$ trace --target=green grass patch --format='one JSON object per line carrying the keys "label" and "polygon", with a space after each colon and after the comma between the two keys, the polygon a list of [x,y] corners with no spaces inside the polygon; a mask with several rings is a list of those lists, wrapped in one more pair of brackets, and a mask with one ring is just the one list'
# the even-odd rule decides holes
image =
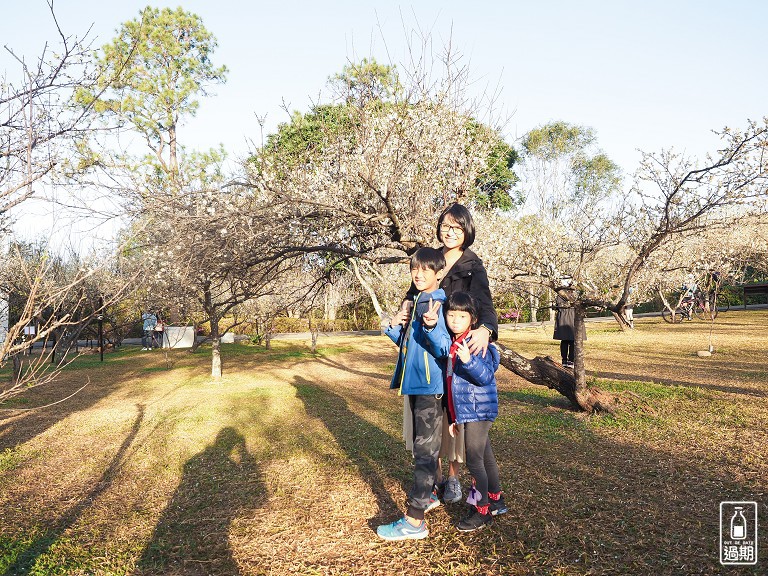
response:
{"label": "green grass patch", "polygon": [[25,565],[29,563],[29,559],[25,559],[25,555],[37,544],[41,541],[42,532],[38,531],[30,531],[18,533],[13,537],[9,537],[4,535],[0,535],[0,574],[25,574],[30,573]]}
{"label": "green grass patch", "polygon": [[[73,539],[51,536],[47,536],[35,542],[32,548],[21,555],[20,567],[24,573],[33,576],[46,576],[76,574],[96,574],[94,563],[98,558],[97,554],[95,558],[91,552],[80,546]],[[31,556],[25,559],[25,555]]]}
{"label": "green grass patch", "polygon": [[152,367],[148,367],[142,368],[142,372],[146,372],[150,373],[155,372],[163,372],[168,371],[173,368],[166,366],[154,366]]}
{"label": "green grass patch", "polygon": [[519,435],[550,440],[559,440],[571,435],[576,431],[585,429],[582,423],[569,413],[561,412],[524,411],[515,414],[498,418],[495,427],[502,433],[512,435]]}
{"label": "green grass patch", "polygon": [[569,402],[563,396],[558,393],[554,392],[547,388],[543,387],[529,390],[499,391],[499,400],[502,402],[510,400],[527,404],[534,404],[542,406],[549,406],[555,404],[562,404],[562,402]]}
{"label": "green grass patch", "polygon": [[623,412],[615,416],[607,414],[595,415],[591,417],[587,420],[589,427],[594,429],[621,430],[634,432],[649,431],[660,431],[666,428],[663,421],[659,418],[654,416],[642,413],[633,413]]}
{"label": "green grass patch", "polygon": [[354,350],[354,348],[350,346],[328,346],[326,347],[318,347],[316,352],[320,355],[327,355],[325,356],[334,355],[350,352]]}
{"label": "green grass patch", "polygon": [[104,362],[101,361],[100,354],[96,353],[84,353],[73,358],[64,368],[66,370],[73,370],[89,368],[93,368],[114,362],[119,362],[131,359],[137,351],[123,347],[115,351],[104,354]]}
{"label": "green grass patch", "polygon": [[692,387],[663,384],[654,382],[640,381],[629,381],[607,380],[598,379],[594,381],[594,385],[606,391],[617,393],[625,391],[629,391],[649,400],[667,400],[680,398],[695,399],[701,398],[702,394],[700,389]]}
{"label": "green grass patch", "polygon": [[4,472],[12,470],[19,466],[19,465],[32,456],[23,446],[18,446],[11,448],[7,448],[0,452],[0,472]]}
{"label": "green grass patch", "polygon": [[0,409],[12,409],[10,408],[29,406],[30,402],[29,398],[19,397],[13,397],[6,400],[0,404]]}
{"label": "green grass patch", "polygon": [[[703,399],[704,395],[700,389],[696,388],[643,381],[623,381],[597,379],[589,383],[604,391],[614,393],[621,397],[622,393],[630,392],[633,396],[628,396],[630,404],[626,405],[616,415],[602,414],[594,415],[587,420],[589,427],[595,429],[611,429],[646,434],[650,432],[665,433],[673,424],[673,420],[659,415],[665,413],[664,407],[668,402],[683,401],[694,401]],[[645,406],[639,404],[635,407],[631,408],[631,401],[636,398],[646,402]]]}

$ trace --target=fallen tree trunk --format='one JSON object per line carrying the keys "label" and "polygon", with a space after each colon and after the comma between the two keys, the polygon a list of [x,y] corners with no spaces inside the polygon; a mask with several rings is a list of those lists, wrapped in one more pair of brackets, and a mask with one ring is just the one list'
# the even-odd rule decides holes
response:
{"label": "fallen tree trunk", "polygon": [[500,353],[500,364],[522,378],[534,384],[548,387],[557,391],[568,399],[574,407],[590,413],[597,412],[607,412],[612,414],[615,412],[613,396],[594,387],[587,386],[577,389],[575,376],[548,356],[529,359],[524,357],[500,343],[495,343]]}

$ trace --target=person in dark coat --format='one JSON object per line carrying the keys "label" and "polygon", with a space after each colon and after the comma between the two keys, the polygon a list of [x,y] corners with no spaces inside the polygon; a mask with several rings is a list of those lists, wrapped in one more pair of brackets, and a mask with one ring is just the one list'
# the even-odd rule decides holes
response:
{"label": "person in dark coat", "polygon": [[142,350],[152,350],[152,342],[154,329],[157,322],[157,317],[150,311],[146,311],[141,317],[143,324]]}
{"label": "person in dark coat", "polygon": [[[575,321],[575,310],[565,298],[558,294],[555,301],[556,312],[553,339],[561,341],[560,349],[563,368],[573,368],[575,352],[574,344],[576,336]],[[584,340],[586,340],[586,334],[584,334]]]}
{"label": "person in dark coat", "polygon": [[[481,259],[469,248],[475,240],[475,230],[473,218],[467,208],[460,204],[454,203],[443,211],[438,219],[436,230],[437,239],[442,243],[442,251],[446,259],[446,268],[439,286],[448,297],[455,292],[466,292],[472,295],[478,306],[478,327],[471,332],[473,342],[469,350],[474,354],[482,349],[484,355],[490,341],[498,339],[498,320],[493,304],[486,270]],[[405,299],[411,300],[418,291],[412,283]]]}

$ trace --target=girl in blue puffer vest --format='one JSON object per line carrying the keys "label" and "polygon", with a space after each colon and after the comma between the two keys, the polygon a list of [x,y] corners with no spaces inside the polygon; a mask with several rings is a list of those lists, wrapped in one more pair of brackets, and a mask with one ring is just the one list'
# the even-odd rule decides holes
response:
{"label": "girl in blue puffer vest", "polygon": [[469,515],[457,524],[458,530],[467,532],[481,528],[491,522],[493,516],[507,511],[501,492],[498,466],[490,444],[489,431],[498,414],[498,399],[495,372],[499,364],[499,352],[494,346],[490,346],[486,355],[470,353],[467,334],[477,322],[477,307],[474,299],[469,293],[455,292],[448,298],[445,320],[453,338],[448,338],[443,330],[433,330],[440,319],[437,314],[425,313],[423,319],[425,333],[436,356],[447,357],[446,376],[446,393],[448,401],[448,415],[452,431],[457,423],[464,423],[466,458],[467,466],[473,476],[475,487],[475,505]]}

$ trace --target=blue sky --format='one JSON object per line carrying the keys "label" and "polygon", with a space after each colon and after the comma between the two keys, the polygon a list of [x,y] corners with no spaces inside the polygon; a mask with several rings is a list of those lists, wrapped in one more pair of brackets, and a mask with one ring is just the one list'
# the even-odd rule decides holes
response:
{"label": "blue sky", "polygon": [[[274,2],[182,0],[169,3],[138,1],[55,0],[55,10],[65,33],[82,36],[92,24],[97,47],[111,40],[120,23],[135,18],[144,5],[183,7],[198,14],[220,43],[214,61],[230,68],[227,85],[215,87],[216,95],[204,100],[198,115],[182,129],[181,137],[190,147],[207,148],[222,143],[235,158],[245,152],[247,138],[258,138],[256,115],[266,115],[268,130],[286,117],[280,106],[284,99],[292,109],[306,110],[325,86],[327,77],[339,71],[348,60],[372,55],[382,62],[398,62],[403,58],[406,31],[418,26],[431,32],[435,45],[449,40],[466,58],[477,87],[501,87],[499,103],[511,117],[505,132],[510,144],[532,127],[557,119],[594,128],[601,147],[630,175],[640,159],[637,148],[651,152],[670,147],[699,156],[717,144],[709,131],[726,126],[744,127],[747,118],[763,118],[768,87],[765,43],[761,41],[768,18],[768,3],[760,1],[540,1],[473,2],[446,0],[400,4],[368,1],[310,2]],[[32,58],[47,41],[57,40],[44,0],[29,0],[25,3],[6,1],[0,21],[0,42]],[[19,73],[2,50],[0,69],[13,78]]]}

